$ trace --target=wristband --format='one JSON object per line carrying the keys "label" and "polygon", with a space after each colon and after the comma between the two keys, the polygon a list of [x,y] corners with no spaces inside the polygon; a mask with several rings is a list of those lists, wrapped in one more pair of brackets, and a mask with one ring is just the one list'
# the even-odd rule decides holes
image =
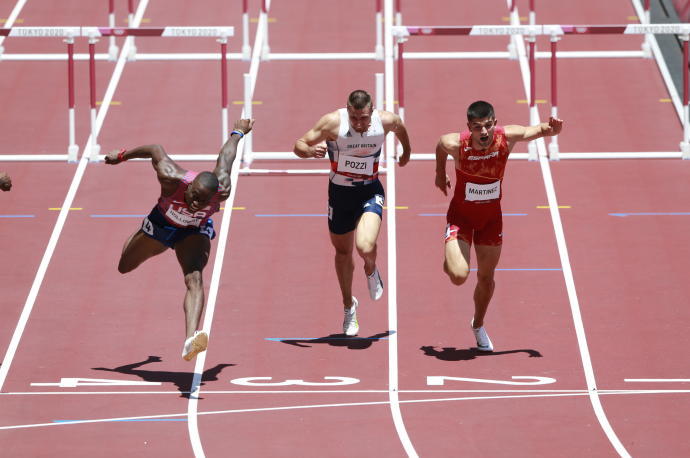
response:
{"label": "wristband", "polygon": [[243,137],[245,136],[244,132],[236,130],[234,130],[231,132],[231,136],[233,134],[239,134],[241,139]]}
{"label": "wristband", "polygon": [[122,148],[119,152],[117,156],[118,162],[123,162],[127,160],[124,158],[124,154],[126,151],[126,149]]}

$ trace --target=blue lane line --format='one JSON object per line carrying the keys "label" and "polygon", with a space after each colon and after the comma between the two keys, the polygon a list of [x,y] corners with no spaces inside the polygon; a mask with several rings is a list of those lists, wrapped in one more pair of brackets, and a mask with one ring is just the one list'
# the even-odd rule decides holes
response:
{"label": "blue lane line", "polygon": [[[173,421],[186,422],[187,420],[186,418],[178,419],[169,419],[166,418],[162,419],[121,419],[107,420],[113,422],[169,422]],[[53,423],[72,423],[84,421],[88,420],[53,420]]]}
{"label": "blue lane line", "polygon": [[644,212],[640,213],[609,213],[610,216],[626,217],[629,216],[685,216],[690,215],[690,212]]}
{"label": "blue lane line", "polygon": [[368,338],[362,337],[320,337],[316,338],[312,337],[292,337],[288,338],[265,338],[265,340],[282,342],[283,341],[310,341],[319,340],[323,341],[330,340],[345,340],[349,341],[358,340],[387,340],[389,337],[372,337]]}
{"label": "blue lane line", "polygon": [[95,218],[138,218],[148,216],[144,214],[91,214],[90,217]]}
{"label": "blue lane line", "polygon": [[[446,216],[447,213],[420,213],[417,215],[422,216]],[[503,216],[526,216],[529,214],[525,213],[503,213]]]}
{"label": "blue lane line", "polygon": [[35,216],[36,215],[22,214],[18,214],[16,215],[0,215],[0,218],[34,218]]}
{"label": "blue lane line", "polygon": [[326,214],[257,214],[254,216],[259,217],[323,217],[328,215]]}

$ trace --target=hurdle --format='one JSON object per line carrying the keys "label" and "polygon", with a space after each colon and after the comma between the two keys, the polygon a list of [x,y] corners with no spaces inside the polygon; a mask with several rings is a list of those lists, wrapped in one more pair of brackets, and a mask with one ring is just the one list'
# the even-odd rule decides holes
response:
{"label": "hurdle", "polygon": [[[508,26],[494,25],[460,26],[394,26],[392,32],[397,41],[398,51],[398,90],[399,110],[404,111],[404,60],[403,43],[413,36],[490,36],[503,35],[524,36],[529,45],[529,68],[530,80],[529,99],[530,121],[533,125],[537,113],[536,106],[535,50],[536,36],[546,35],[551,37],[551,110],[553,117],[558,115],[557,100],[557,43],[565,35],[608,34],[646,35],[651,34],[674,34],[679,36],[684,46],[684,63],[683,114],[681,121],[683,125],[683,137],[680,143],[680,152],[608,153],[571,153],[559,154],[557,137],[551,137],[552,142],[549,146],[549,157],[553,160],[564,158],[606,158],[677,158],[690,159],[690,138],[688,98],[688,37],[690,33],[690,24],[625,24],[623,25],[523,25]],[[527,158],[532,161],[537,159],[536,146],[531,141]],[[434,154],[429,154],[427,159],[433,159]],[[525,157],[521,155],[515,158]]]}
{"label": "hurdle", "polygon": [[[376,0],[374,17],[375,25],[375,43],[373,52],[330,53],[272,53],[270,49],[269,40],[269,19],[268,15],[269,11],[269,6],[266,0],[262,0],[259,21],[264,22],[265,24],[261,56],[262,60],[370,60],[368,59],[380,60],[384,60],[383,33],[383,13],[382,0]],[[395,0],[396,20],[402,23],[402,15],[400,11],[401,5],[401,0]]]}

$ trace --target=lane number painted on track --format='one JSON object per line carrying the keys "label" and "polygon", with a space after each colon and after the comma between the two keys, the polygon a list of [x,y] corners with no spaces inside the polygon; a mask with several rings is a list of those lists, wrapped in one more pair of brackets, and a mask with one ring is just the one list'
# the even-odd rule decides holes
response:
{"label": "lane number painted on track", "polygon": [[160,386],[162,382],[152,382],[140,381],[122,380],[102,379],[80,378],[61,378],[60,383],[31,383],[31,386],[54,386],[64,388],[71,388],[83,386],[103,386],[107,387],[114,386]]}
{"label": "lane number painted on track", "polygon": [[298,379],[290,379],[271,383],[272,377],[251,377],[239,378],[231,380],[231,383],[238,385],[249,386],[288,386],[292,385],[301,386],[337,386],[357,384],[360,380],[355,378],[345,377],[325,376],[323,380],[332,380],[334,381],[320,382],[311,382]]}
{"label": "lane number painted on track", "polygon": [[[549,377],[529,376],[512,376],[513,381],[503,380],[481,379],[460,377],[438,376],[427,376],[427,385],[432,386],[440,386],[444,385],[446,380],[447,381],[474,382],[492,384],[513,385],[542,385],[555,383],[557,380]],[[519,380],[526,380],[524,381],[517,381]]]}

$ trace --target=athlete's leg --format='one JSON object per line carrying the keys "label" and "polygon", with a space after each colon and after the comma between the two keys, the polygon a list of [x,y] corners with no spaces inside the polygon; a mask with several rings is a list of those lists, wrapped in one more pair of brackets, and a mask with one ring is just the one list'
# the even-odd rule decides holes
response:
{"label": "athlete's leg", "polygon": [[377,214],[373,212],[366,212],[362,214],[357,225],[355,243],[357,251],[364,261],[364,271],[367,276],[372,275],[376,266],[377,246],[377,240],[381,225],[381,217]]}
{"label": "athlete's leg", "polygon": [[335,268],[342,296],[344,308],[349,309],[352,305],[352,283],[354,266],[353,253],[354,231],[351,231],[344,234],[337,234],[330,232],[331,243],[335,249]]}
{"label": "athlete's leg", "polygon": [[174,247],[176,255],[183,272],[185,284],[187,289],[184,300],[184,307],[187,338],[191,337],[198,328],[204,304],[203,270],[207,263],[210,251],[210,241],[208,237],[202,234],[193,234],[177,242]]}
{"label": "athlete's leg", "polygon": [[140,229],[128,238],[124,245],[118,267],[118,271],[123,274],[133,270],[146,260],[167,250],[167,247],[162,243],[148,236]]}
{"label": "athlete's leg", "polygon": [[500,257],[501,249],[501,245],[496,246],[484,245],[475,245],[475,249],[477,256],[478,271],[477,278],[477,284],[475,288],[474,295],[475,311],[473,325],[476,328],[483,326],[486,313],[495,288],[494,274]]}
{"label": "athlete's leg", "polygon": [[452,283],[459,286],[465,283],[469,275],[470,249],[470,244],[459,238],[455,238],[450,240],[446,241],[445,246],[444,267],[444,271],[449,277]]}

